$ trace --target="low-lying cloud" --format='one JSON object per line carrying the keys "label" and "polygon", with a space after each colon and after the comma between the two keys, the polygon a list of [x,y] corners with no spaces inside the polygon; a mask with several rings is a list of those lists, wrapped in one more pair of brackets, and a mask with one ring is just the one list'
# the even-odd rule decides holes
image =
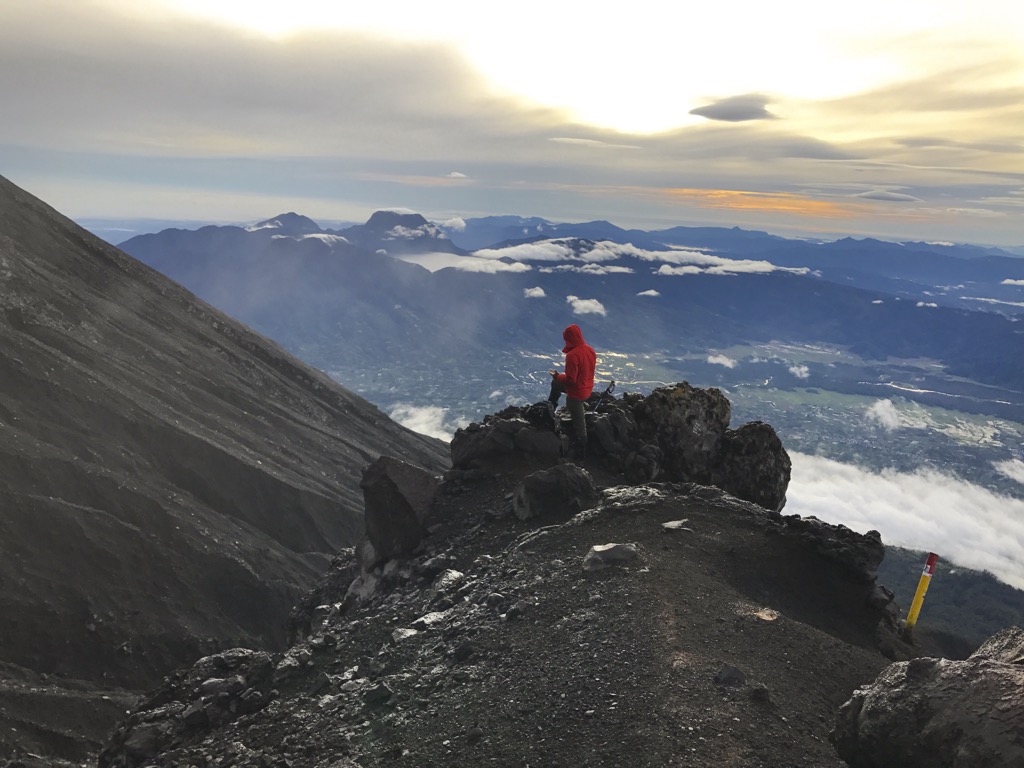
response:
{"label": "low-lying cloud", "polygon": [[736,360],[724,355],[719,354],[715,355],[709,355],[706,360],[707,364],[719,365],[730,369],[734,368],[739,364]]}
{"label": "low-lying cloud", "polygon": [[700,274],[705,271],[700,267],[693,265],[675,267],[667,265],[663,265],[654,273],[660,275],[670,276],[693,275]]}
{"label": "low-lying cloud", "polygon": [[393,407],[389,415],[395,421],[405,427],[421,434],[447,441],[451,440],[456,430],[468,426],[470,422],[464,418],[453,418],[449,413],[448,409],[434,406],[417,406],[406,403],[399,403]]}
{"label": "low-lying cloud", "polygon": [[1018,307],[1024,307],[1024,302],[1019,302],[999,300],[990,298],[961,296],[961,300],[1000,305]]}
{"label": "low-lying cloud", "polygon": [[808,274],[810,269],[802,267],[781,267],[764,260],[729,259],[691,251],[673,251],[671,263],[663,263],[654,274],[671,276],[701,274],[715,275],[764,274],[779,271],[803,275]]}
{"label": "low-lying cloud", "polygon": [[805,380],[809,378],[810,374],[810,370],[808,366],[800,364],[796,364],[788,367],[789,372],[798,379]]}
{"label": "low-lying cloud", "polygon": [[866,414],[869,421],[873,421],[889,431],[897,430],[902,426],[899,412],[892,401],[888,399],[877,400],[871,407],[869,407]]}
{"label": "low-lying cloud", "polygon": [[570,304],[573,314],[579,315],[592,314],[598,314],[605,317],[607,313],[606,309],[601,302],[595,299],[582,299],[575,296],[571,295],[566,297],[566,302]]}
{"label": "low-lying cloud", "polygon": [[514,262],[510,263],[498,261],[475,259],[467,257],[452,266],[456,269],[469,272],[494,274],[499,272],[520,273],[530,271],[533,269],[530,265],[519,262]]}
{"label": "low-lying cloud", "polygon": [[[549,270],[576,271],[592,274],[633,271],[630,267],[604,264],[607,262],[630,259],[661,265],[654,274],[665,275],[684,275],[703,274],[724,275],[757,273],[761,274],[780,271],[806,275],[811,270],[801,267],[781,267],[764,260],[731,259],[691,249],[675,248],[660,251],[640,248],[632,244],[622,244],[609,241],[590,242],[572,238],[564,238],[525,243],[498,249],[482,249],[474,252],[474,256],[484,259],[509,259],[519,262],[563,262],[560,266],[544,268]],[[579,267],[572,262],[583,262],[587,265],[603,264],[603,270],[595,266]]]}
{"label": "low-lying cloud", "polygon": [[790,452],[793,463],[792,480],[787,492],[786,513],[813,516],[830,523],[841,524],[859,532],[878,530],[886,544],[935,552],[945,559],[966,567],[989,571],[1008,584],[1024,589],[1024,500],[1003,496],[971,483],[929,469],[908,473],[891,470],[875,472],[824,458]]}
{"label": "low-lying cloud", "polygon": [[1004,279],[1000,284],[1007,285],[1020,286],[1024,286],[1024,279]]}
{"label": "low-lying cloud", "polygon": [[[485,259],[509,259],[520,262],[537,261],[566,262],[577,258],[588,261],[598,261],[602,260],[599,254],[592,258],[578,257],[575,250],[570,242],[562,240],[545,240],[532,243],[527,243],[496,249],[482,249],[474,252],[474,256]],[[605,260],[616,258],[610,254]]]}
{"label": "low-lying cloud", "polygon": [[417,264],[433,272],[443,269],[450,268],[468,272],[494,274],[502,272],[519,273],[531,271],[534,267],[521,262],[509,262],[465,256],[443,252],[433,252],[420,254],[402,254],[395,257],[407,262]]}
{"label": "low-lying cloud", "polygon": [[543,288],[539,286],[524,289],[524,298],[543,298],[547,296]]}
{"label": "low-lying cloud", "polygon": [[1024,484],[1024,461],[1017,459],[1008,460],[994,463],[996,470],[1019,483]]}
{"label": "low-lying cloud", "polygon": [[567,264],[564,264],[553,267],[547,268],[540,268],[539,271],[548,273],[555,272],[568,272],[596,276],[602,276],[612,274],[630,274],[635,273],[633,269],[629,267],[614,265],[586,264],[582,266]]}
{"label": "low-lying cloud", "polygon": [[661,296],[660,292],[654,289],[650,289],[638,293],[635,295],[642,297],[657,297]]}

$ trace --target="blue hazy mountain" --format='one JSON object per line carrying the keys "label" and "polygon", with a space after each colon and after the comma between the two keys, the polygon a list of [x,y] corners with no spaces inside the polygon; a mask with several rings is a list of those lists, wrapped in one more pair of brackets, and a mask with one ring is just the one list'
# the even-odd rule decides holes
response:
{"label": "blue hazy mountain", "polygon": [[[384,249],[407,258],[448,245],[453,259],[463,252],[412,215],[380,211],[365,224],[345,230],[281,237],[264,228],[205,227],[193,232],[176,230],[130,239],[122,247],[225,311],[275,339],[306,360],[329,371],[344,371],[346,366],[436,365],[440,370],[502,350],[547,347],[552,328],[565,326],[579,306],[592,309],[585,322],[606,348],[648,352],[692,352],[739,343],[787,342],[837,344],[869,359],[928,357],[940,362],[949,373],[992,385],[1024,389],[1024,334],[1013,318],[1000,313],[942,306],[952,299],[936,287],[955,277],[993,300],[996,285],[1019,295],[1023,288],[995,282],[1024,276],[1024,261],[1008,255],[953,256],[874,240],[848,240],[817,244],[734,229],[665,230],[677,240],[671,246],[651,244],[665,233],[650,233],[639,247],[620,229],[624,245],[582,237],[553,236],[575,227],[601,236],[616,228],[604,222],[555,226],[545,239],[522,239],[434,271],[375,251],[389,233],[401,244]],[[485,222],[497,237],[513,228],[548,227],[532,220]],[[577,306],[569,297],[597,303]]]}
{"label": "blue hazy mountain", "polygon": [[381,251],[393,255],[412,253],[440,252],[447,253],[464,253],[465,251],[454,244],[439,226],[428,221],[421,215],[417,213],[394,211],[377,211],[365,224],[352,226],[335,232],[354,245],[373,252]]}

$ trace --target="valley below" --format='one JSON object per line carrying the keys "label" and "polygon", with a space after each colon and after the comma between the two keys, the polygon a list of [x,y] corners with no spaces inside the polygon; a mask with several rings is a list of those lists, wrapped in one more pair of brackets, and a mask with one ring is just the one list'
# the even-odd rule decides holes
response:
{"label": "valley below", "polygon": [[[615,380],[617,393],[649,393],[652,389],[685,380],[694,386],[720,388],[732,403],[732,423],[763,421],[773,425],[793,459],[794,466],[785,513],[815,517],[864,532],[875,528],[889,547],[938,552],[945,568],[988,571],[1017,588],[1024,587],[1019,551],[1024,520],[1024,397],[1022,393],[950,376],[933,360],[866,361],[844,349],[774,342],[684,353],[666,351],[642,354],[600,350],[597,390]],[[457,430],[507,406],[543,401],[547,393],[547,370],[562,362],[558,349],[551,353],[530,350],[462,363],[457,371],[413,365],[329,372],[405,425],[445,440]],[[883,583],[890,567],[920,571],[920,562],[894,557],[882,567]],[[909,606],[916,580],[898,598]],[[1024,599],[1015,598],[1016,610],[1024,609]],[[904,581],[904,574],[892,574],[890,581]]]}

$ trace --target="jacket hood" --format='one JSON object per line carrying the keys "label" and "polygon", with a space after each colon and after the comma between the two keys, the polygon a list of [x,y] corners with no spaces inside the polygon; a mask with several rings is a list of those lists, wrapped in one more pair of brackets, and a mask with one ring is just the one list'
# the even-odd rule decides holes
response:
{"label": "jacket hood", "polygon": [[581,330],[576,324],[571,324],[564,329],[563,334],[563,340],[567,343],[562,351],[566,352],[575,347],[586,343]]}

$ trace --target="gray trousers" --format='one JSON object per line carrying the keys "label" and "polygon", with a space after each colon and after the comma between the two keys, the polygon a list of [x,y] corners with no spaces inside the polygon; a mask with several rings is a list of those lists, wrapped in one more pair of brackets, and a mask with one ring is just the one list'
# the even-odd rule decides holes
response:
{"label": "gray trousers", "polygon": [[[585,450],[587,442],[587,433],[584,406],[585,400],[577,400],[566,396],[567,407],[572,419],[573,429],[578,445]],[[548,400],[557,406],[560,396],[565,390],[564,385],[553,379]]]}

